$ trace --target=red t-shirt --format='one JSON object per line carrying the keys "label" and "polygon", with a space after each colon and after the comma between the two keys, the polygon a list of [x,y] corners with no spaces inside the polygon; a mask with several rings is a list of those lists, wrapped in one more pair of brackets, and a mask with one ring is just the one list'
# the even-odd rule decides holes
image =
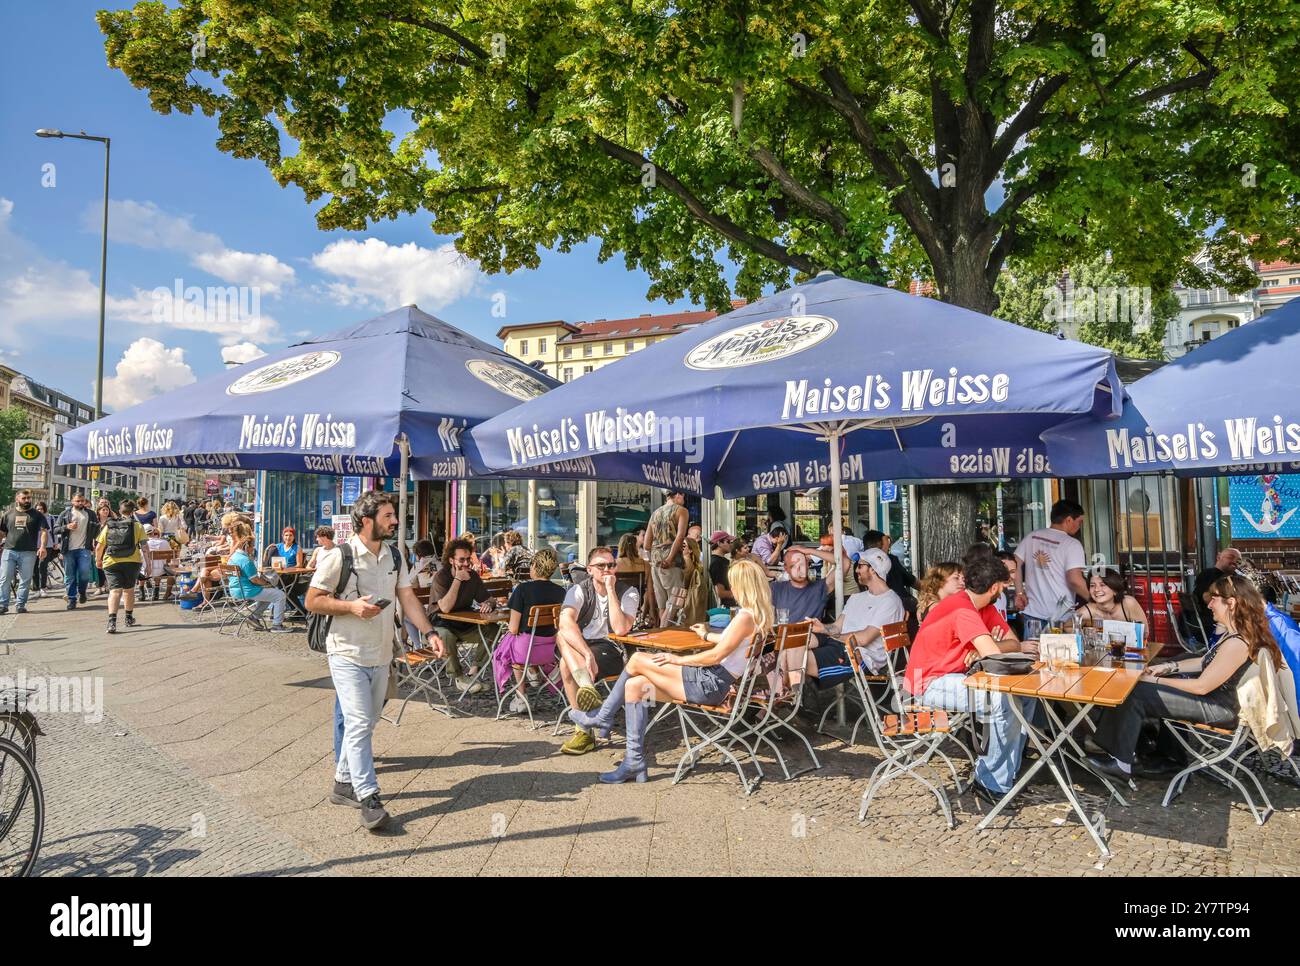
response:
{"label": "red t-shirt", "polygon": [[935,605],[927,615],[912,646],[905,678],[906,689],[914,696],[921,696],[927,686],[940,676],[953,673],[966,673],[965,655],[972,649],[974,639],[1001,627],[1010,634],[1010,628],[996,607],[991,603],[977,611],[967,593],[957,592]]}

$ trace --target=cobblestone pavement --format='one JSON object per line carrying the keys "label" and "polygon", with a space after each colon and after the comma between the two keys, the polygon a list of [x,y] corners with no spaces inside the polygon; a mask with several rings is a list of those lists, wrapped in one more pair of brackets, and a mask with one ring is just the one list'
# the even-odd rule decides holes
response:
{"label": "cobblestone pavement", "polygon": [[[948,830],[931,795],[901,779],[887,786],[864,824],[855,819],[866,776],[880,759],[876,749],[820,735],[814,742],[823,767],[788,782],[769,780],[747,799],[732,768],[711,757],[680,785],[670,784],[680,736],[663,723],[649,737],[655,764],[648,784],[594,788],[594,775],[619,758],[617,745],[577,759],[558,754],[560,738],[515,719],[494,722],[495,700],[468,701],[470,713],[448,718],[413,700],[398,727],[382,721],[375,736],[380,784],[394,820],[382,835],[360,830],[355,810],[330,805],[332,692],[324,660],[307,650],[304,635],[257,635],[241,642],[183,622],[169,604],[139,605],[140,627],[107,637],[102,602],[66,614],[60,602],[37,601],[11,634],[14,654],[0,658],[0,674],[48,666],[55,674],[102,676],[108,717],[96,726],[70,715],[44,714],[40,762],[50,813],[42,870],[52,874],[80,872],[434,874],[716,874],[781,871],[800,874],[1282,875],[1300,871],[1300,789],[1273,780],[1265,782],[1278,812],[1257,828],[1244,804],[1213,783],[1194,778],[1172,809],[1160,807],[1164,783],[1142,780],[1128,808],[1105,808],[1113,858],[1105,862],[1052,785],[1035,786],[1027,804],[983,834],[974,830],[983,808],[969,795],[956,802],[957,829]],[[190,835],[195,814],[206,817],[207,837]],[[791,760],[803,762],[802,744],[782,745]],[[1099,785],[1085,784],[1080,789],[1100,808]],[[781,774],[770,757],[762,759],[769,776]]]}

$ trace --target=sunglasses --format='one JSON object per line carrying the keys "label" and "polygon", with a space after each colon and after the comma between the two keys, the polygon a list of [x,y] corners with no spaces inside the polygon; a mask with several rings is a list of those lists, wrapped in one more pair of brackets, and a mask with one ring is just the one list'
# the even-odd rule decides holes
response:
{"label": "sunglasses", "polygon": [[616,567],[616,563],[612,561],[596,561],[588,565],[589,569],[612,569]]}

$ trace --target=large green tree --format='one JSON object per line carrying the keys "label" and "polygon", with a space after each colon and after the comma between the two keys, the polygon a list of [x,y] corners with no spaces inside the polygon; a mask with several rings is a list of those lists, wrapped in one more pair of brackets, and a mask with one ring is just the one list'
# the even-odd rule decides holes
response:
{"label": "large green tree", "polygon": [[[222,151],[264,162],[281,184],[301,187],[323,228],[363,229],[376,220],[426,209],[434,227],[490,272],[537,266],[542,251],[599,238],[602,258],[620,255],[651,276],[651,295],[726,304],[725,260],[739,265],[734,293],[748,297],[824,268],[866,279],[933,278],[940,298],[983,311],[996,308],[995,280],[1009,256],[1047,268],[1109,253],[1131,283],[1166,289],[1178,273],[1194,284],[1250,285],[1243,255],[1300,257],[1298,217],[1300,6],[1256,0],[813,0],[809,2],[614,0],[186,0],[151,3],[99,15],[109,62],[148,92],[155,110],[217,115]],[[1189,260],[1208,241],[1213,269],[1196,273]]]}
{"label": "large green tree", "polygon": [[1045,271],[1013,260],[997,280],[996,291],[999,301],[998,315],[1009,321],[1045,332],[1066,332],[1082,341],[1104,347],[1122,356],[1144,359],[1164,359],[1164,334],[1181,307],[1176,296],[1168,289],[1157,291],[1133,284],[1109,257],[1099,256],[1061,271]]}
{"label": "large green tree", "polygon": [[16,405],[11,405],[0,411],[0,510],[9,507],[14,498],[15,490],[13,483],[13,456],[15,439],[30,437],[30,420],[27,412]]}

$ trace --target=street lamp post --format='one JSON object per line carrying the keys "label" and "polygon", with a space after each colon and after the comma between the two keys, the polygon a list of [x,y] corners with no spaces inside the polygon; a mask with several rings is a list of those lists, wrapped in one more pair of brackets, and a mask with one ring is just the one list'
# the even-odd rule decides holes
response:
{"label": "street lamp post", "polygon": [[104,347],[105,337],[106,269],[109,192],[109,174],[111,138],[88,135],[83,131],[76,134],[66,133],[57,129],[40,129],[35,132],[36,136],[44,138],[68,138],[102,142],[105,148],[104,165],[104,193],[101,248],[101,260],[97,371],[95,394],[95,415],[97,420],[103,416]]}

